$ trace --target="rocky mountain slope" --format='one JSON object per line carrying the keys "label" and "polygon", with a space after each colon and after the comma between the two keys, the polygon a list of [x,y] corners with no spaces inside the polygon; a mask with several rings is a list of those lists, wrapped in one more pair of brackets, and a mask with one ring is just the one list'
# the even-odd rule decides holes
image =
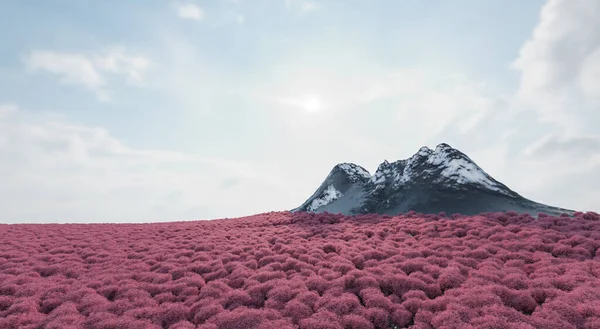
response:
{"label": "rocky mountain slope", "polygon": [[384,161],[372,175],[361,166],[350,163],[343,163],[335,166],[315,193],[299,207],[291,211],[324,212],[351,214],[372,213],[395,214],[412,210],[424,213],[459,213],[469,215],[484,212],[513,211],[534,214],[543,213],[557,215],[564,213],[570,214],[574,211],[541,204],[523,197],[489,175],[465,154],[443,142],[433,150],[423,146],[412,158],[392,162]]}

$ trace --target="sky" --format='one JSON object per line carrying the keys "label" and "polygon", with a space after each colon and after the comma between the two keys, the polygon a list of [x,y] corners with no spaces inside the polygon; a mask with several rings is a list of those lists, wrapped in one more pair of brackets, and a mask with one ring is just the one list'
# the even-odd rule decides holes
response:
{"label": "sky", "polygon": [[535,201],[570,209],[600,212],[600,0],[455,0],[388,0],[366,1],[318,0],[120,1],[49,0],[0,2],[0,134],[0,223],[148,222],[228,218],[294,208],[307,200],[337,162],[354,162],[373,172],[382,161],[410,158],[422,146],[433,148],[442,141],[464,152],[489,174],[522,195]]}

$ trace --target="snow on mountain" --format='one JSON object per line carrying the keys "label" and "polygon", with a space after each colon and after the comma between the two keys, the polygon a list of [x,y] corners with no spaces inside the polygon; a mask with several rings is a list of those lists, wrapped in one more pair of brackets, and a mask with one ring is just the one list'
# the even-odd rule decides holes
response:
{"label": "snow on mountain", "polygon": [[387,181],[390,176],[398,174],[386,159],[382,164],[380,164],[375,173],[371,178],[371,182],[377,185],[383,184]]}
{"label": "snow on mountain", "polygon": [[360,202],[360,200],[354,198],[357,192],[363,188],[367,184],[371,177],[370,173],[364,168],[358,165],[350,163],[340,163],[334,167],[321,185],[309,199],[305,201],[302,205],[294,210],[313,211],[324,208],[340,199],[350,200],[351,203],[356,202]]}
{"label": "snow on mountain", "polygon": [[343,194],[340,191],[336,190],[334,186],[330,183],[320,196],[312,200],[308,208],[309,211],[313,211],[332,202],[333,201],[340,198]]}
{"label": "snow on mountain", "polygon": [[411,210],[457,212],[473,214],[473,213],[512,210],[534,213],[541,209],[547,213],[558,213],[570,211],[536,203],[521,196],[489,175],[465,154],[447,144],[441,143],[433,150],[423,145],[411,158],[391,162],[383,161],[372,176],[363,167],[350,163],[343,163],[336,165],[321,185],[307,201],[292,211],[337,212],[349,214],[370,212],[391,213]]}
{"label": "snow on mountain", "polygon": [[351,163],[342,163],[335,166],[338,168],[342,170],[347,174],[349,179],[354,182],[356,181],[360,181],[366,179],[370,179],[371,177],[370,173],[364,168],[355,164]]}
{"label": "snow on mountain", "polygon": [[431,152],[428,157],[427,162],[433,165],[444,168],[440,174],[444,177],[450,179],[454,179],[459,184],[476,184],[484,187],[490,190],[499,192],[504,194],[511,195],[504,186],[500,184],[490,176],[465,155],[461,153],[456,155],[457,151],[453,149],[447,144],[441,144],[436,147],[435,151]]}
{"label": "snow on mountain", "polygon": [[419,178],[423,178],[432,175],[437,176],[434,180],[435,183],[447,185],[447,187],[467,184],[476,185],[489,190],[511,196],[516,195],[502,184],[498,182],[490,176],[467,156],[461,152],[451,147],[447,144],[439,144],[434,151],[425,146],[409,159],[397,161],[394,167],[384,166],[382,173],[376,172],[377,179],[373,181],[378,185],[384,182],[386,176],[390,176],[389,173],[393,173],[392,183],[394,188],[397,189]]}

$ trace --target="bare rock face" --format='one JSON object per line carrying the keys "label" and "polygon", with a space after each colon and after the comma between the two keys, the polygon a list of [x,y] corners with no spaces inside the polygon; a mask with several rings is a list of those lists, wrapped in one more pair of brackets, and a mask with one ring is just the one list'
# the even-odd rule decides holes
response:
{"label": "bare rock face", "polygon": [[424,146],[410,158],[393,162],[383,161],[373,175],[357,164],[343,163],[335,166],[315,193],[299,207],[291,211],[325,212],[340,213],[351,215],[369,213],[392,214],[402,213],[412,210],[423,213],[458,213],[469,215],[485,212],[512,211],[529,213],[533,215],[544,213],[553,215],[572,214],[573,211],[541,204],[523,197],[489,175],[465,154],[443,142],[433,150]]}

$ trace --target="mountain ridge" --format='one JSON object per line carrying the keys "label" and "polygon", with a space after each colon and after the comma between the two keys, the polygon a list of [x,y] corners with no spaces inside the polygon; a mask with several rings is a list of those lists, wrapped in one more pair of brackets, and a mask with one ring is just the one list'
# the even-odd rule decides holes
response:
{"label": "mountain ridge", "polygon": [[349,215],[370,213],[393,214],[413,210],[425,213],[449,212],[469,215],[484,212],[509,211],[526,212],[532,214],[543,212],[549,214],[573,213],[575,211],[541,204],[525,198],[488,174],[465,154],[445,143],[440,143],[433,150],[424,145],[410,158],[391,162],[384,160],[372,175],[364,168],[354,163],[340,163],[334,167],[318,189],[301,205],[291,211],[326,212],[342,213]]}

